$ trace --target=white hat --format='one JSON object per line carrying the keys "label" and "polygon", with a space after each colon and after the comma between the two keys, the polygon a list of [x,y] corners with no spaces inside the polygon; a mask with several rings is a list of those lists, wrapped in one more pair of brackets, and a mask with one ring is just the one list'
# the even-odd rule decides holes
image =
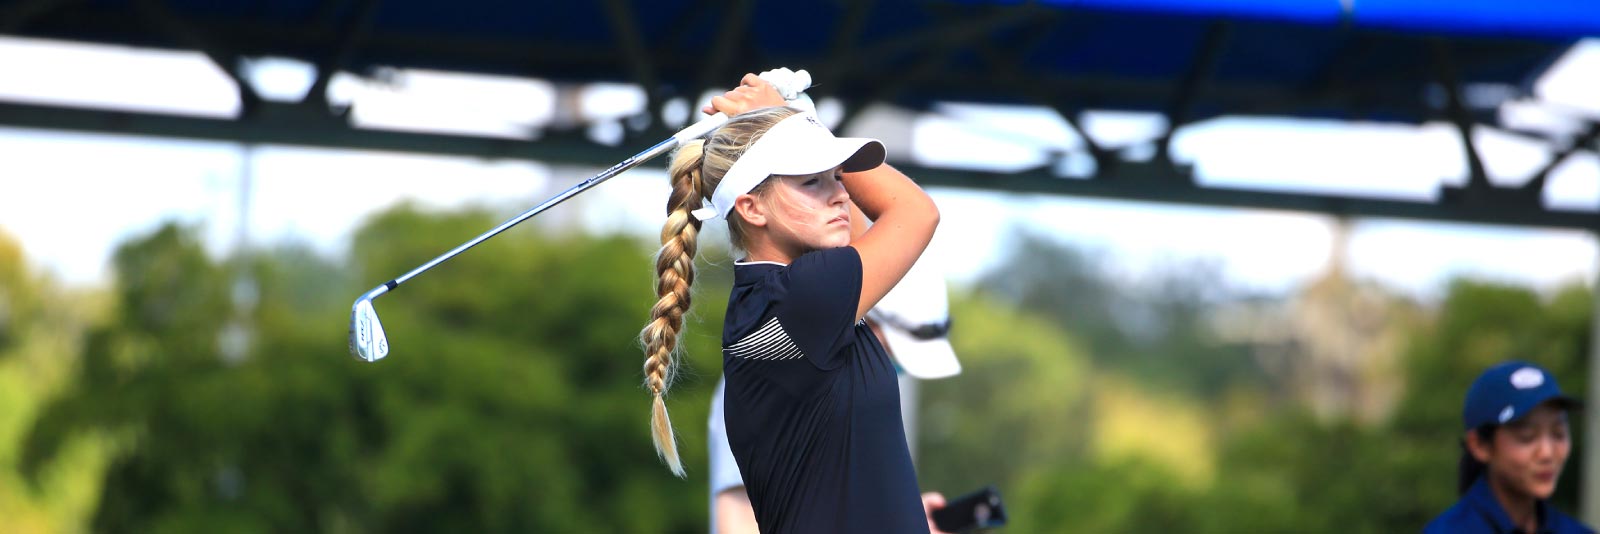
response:
{"label": "white hat", "polygon": [[933,379],[953,376],[961,372],[961,366],[948,339],[950,323],[947,292],[944,279],[929,262],[918,261],[898,284],[867,314],[878,325],[896,362],[910,376],[921,379]]}
{"label": "white hat", "polygon": [[822,172],[842,165],[845,172],[858,172],[874,168],[884,163],[886,150],[879,140],[864,138],[836,138],[813,113],[801,112],[780,121],[761,136],[740,156],[720,182],[710,198],[701,209],[691,213],[700,221],[726,217],[738,197],[749,192],[772,175],[807,175]]}

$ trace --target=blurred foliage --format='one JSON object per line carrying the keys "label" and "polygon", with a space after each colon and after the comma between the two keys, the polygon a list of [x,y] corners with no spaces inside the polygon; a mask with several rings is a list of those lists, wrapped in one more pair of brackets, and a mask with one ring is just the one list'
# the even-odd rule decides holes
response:
{"label": "blurred foliage", "polygon": [[958,494],[992,482],[1004,490],[1019,485],[1026,473],[1068,459],[1085,457],[1091,448],[1089,395],[1090,369],[1082,351],[1062,331],[1041,320],[982,297],[970,296],[951,301],[953,331],[951,340],[963,364],[962,375],[924,383],[918,452],[920,482],[927,488]]}
{"label": "blurred foliage", "polygon": [[[688,359],[669,403],[690,477],[676,480],[653,455],[637,337],[653,299],[652,245],[627,238],[564,234],[525,224],[443,265],[376,302],[394,352],[369,365],[346,355],[349,306],[355,296],[498,223],[497,215],[481,210],[429,214],[405,205],[377,215],[357,232],[347,258],[329,259],[292,242],[216,260],[202,249],[197,228],[171,224],[124,243],[115,254],[115,286],[102,293],[73,293],[28,270],[20,247],[0,235],[0,532],[702,532],[706,531],[705,419],[719,361],[720,326],[731,273],[725,252],[705,248],[683,354]],[[1459,280],[1415,321],[1391,350],[1405,389],[1377,419],[1316,412],[1290,392],[1307,378],[1268,371],[1252,347],[1219,338],[1211,317],[1249,297],[1230,294],[1206,265],[1180,265],[1137,283],[1103,270],[1104,261],[1038,237],[1025,237],[1007,266],[952,297],[953,341],[966,369],[961,376],[924,384],[917,460],[923,487],[955,495],[992,482],[1005,494],[1012,520],[1007,532],[1413,532],[1453,501],[1459,408],[1467,384],[1485,365],[1516,356],[1548,365],[1574,394],[1584,393],[1592,297],[1581,285],[1550,292]],[[1572,462],[1557,503],[1572,511],[1579,466]]]}
{"label": "blurred foliage", "polygon": [[[1354,416],[1318,417],[1303,403],[1278,393],[1296,383],[1279,383],[1245,352],[1217,341],[1204,327],[1204,317],[1230,301],[1205,274],[1181,273],[1153,284],[1162,290],[1152,293],[1113,278],[1083,254],[1031,236],[971,295],[954,305],[953,341],[966,369],[960,377],[928,384],[923,399],[927,410],[919,471],[926,486],[959,492],[993,482],[1006,494],[1014,532],[1413,532],[1454,502],[1460,407],[1468,384],[1488,365],[1514,357],[1545,364],[1573,395],[1585,393],[1592,301],[1590,290],[1574,284],[1545,296],[1525,288],[1464,280],[1455,281],[1430,317],[1416,323],[1398,350],[1406,391],[1380,422],[1362,424]],[[1558,507],[1575,512],[1581,460],[1575,451],[1555,499]],[[1160,317],[1161,328],[1139,328],[1124,317]],[[1034,346],[1037,353],[1019,355],[1022,346]]]}
{"label": "blurred foliage", "polygon": [[1214,263],[1194,262],[1168,267],[1138,284],[1121,279],[1090,252],[1063,246],[1025,230],[1013,231],[1011,260],[996,263],[1005,266],[980,278],[977,290],[1046,320],[1072,334],[1085,349],[1084,355],[1099,368],[1126,372],[1160,389],[1177,389],[1209,401],[1219,399],[1236,386],[1259,386],[1265,377],[1244,348],[1218,342],[1208,322],[1208,312],[1231,298]]}
{"label": "blurred foliage", "polygon": [[44,470],[31,482],[20,476],[21,445],[46,398],[59,392],[69,380],[73,363],[71,356],[80,349],[87,321],[100,313],[93,298],[64,291],[46,277],[30,272],[19,244],[0,231],[0,531],[16,534],[78,532],[86,528],[85,518],[93,509],[106,457],[106,443],[97,439],[82,439],[63,445],[61,468]]}
{"label": "blurred foliage", "polygon": [[[73,436],[98,433],[119,438],[91,524],[102,532],[699,532],[705,524],[704,477],[676,480],[656,459],[647,434],[648,398],[641,386],[642,354],[635,337],[652,302],[649,250],[623,238],[549,238],[528,229],[512,231],[434,270],[377,303],[394,351],[385,361],[364,365],[345,354],[350,302],[368,283],[401,273],[498,222],[491,214],[477,211],[436,216],[401,207],[373,220],[355,236],[352,266],[337,266],[298,246],[283,246],[222,265],[208,260],[193,229],[170,225],[122,246],[116,253],[116,318],[90,332],[71,391],[51,402],[33,425],[20,468],[32,477],[62,459]],[[727,287],[712,269],[687,341],[688,369],[715,377],[721,317]],[[702,466],[709,384],[690,375],[670,401],[689,466]],[[242,314],[253,327],[251,350],[238,362],[219,356],[218,345],[230,319]],[[254,309],[240,311],[233,302],[235,280],[247,276],[257,288]]]}

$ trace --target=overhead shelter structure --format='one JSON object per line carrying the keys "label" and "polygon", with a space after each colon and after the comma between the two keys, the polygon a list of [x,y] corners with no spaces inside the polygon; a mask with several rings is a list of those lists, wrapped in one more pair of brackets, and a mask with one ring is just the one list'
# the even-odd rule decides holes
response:
{"label": "overhead shelter structure", "polygon": [[[665,103],[727,86],[742,73],[778,66],[809,69],[816,81],[813,97],[838,99],[845,129],[875,103],[926,111],[939,102],[1031,104],[1050,107],[1078,131],[1095,169],[1089,178],[1061,176],[1054,164],[1005,173],[901,164],[924,185],[1221,206],[1300,210],[1332,214],[1600,230],[1600,206],[1577,212],[1549,208],[1542,199],[1549,174],[1575,153],[1599,151],[1600,121],[1590,116],[1572,136],[1518,131],[1503,124],[1498,110],[1507,100],[1532,98],[1532,83],[1581,38],[1600,36],[1600,10],[1593,0],[1121,0],[756,2],[749,0],[599,0],[591,2],[441,2],[425,0],[0,0],[0,34],[202,52],[236,81],[240,111],[233,117],[196,117],[0,101],[0,125],[245,142],[411,151],[610,166],[671,133]],[[1468,173],[1461,186],[1442,186],[1431,199],[1411,200],[1214,187],[1198,184],[1192,169],[1171,158],[1173,134],[1191,123],[1223,116],[1259,116],[1416,124],[1445,121],[1457,130]],[[529,140],[395,131],[354,126],[347,108],[331,103],[326,92],[335,72],[366,74],[397,68],[494,74],[579,83],[606,81],[632,83],[644,89],[648,105],[618,145],[594,142],[579,128],[550,127]],[[1085,109],[1158,112],[1168,128],[1152,142],[1155,157],[1135,161],[1087,134],[1081,124]],[[1545,143],[1551,155],[1548,163],[1515,186],[1492,185],[1473,133],[1487,127]],[[291,103],[263,98],[243,77],[243,58],[291,57],[316,65],[317,77],[303,99]],[[1600,405],[1593,403],[1586,445],[1584,518],[1600,525]],[[1600,384],[1600,364],[1591,364],[1590,384]]]}
{"label": "overhead shelter structure", "polygon": [[[0,34],[203,52],[236,80],[241,111],[232,119],[198,118],[0,102],[0,124],[236,141],[387,149],[609,165],[663,137],[662,102],[726,85],[743,72],[781,65],[809,69],[817,82],[812,95],[842,100],[846,125],[875,102],[922,110],[939,101],[1047,104],[1075,126],[1085,109],[1150,111],[1165,115],[1168,131],[1156,140],[1154,161],[1127,161],[1089,136],[1083,136],[1097,167],[1092,179],[1065,179],[1050,166],[1004,174],[912,166],[907,169],[927,185],[1363,215],[1591,229],[1600,221],[1592,214],[1545,209],[1540,194],[1548,173],[1575,151],[1593,150],[1600,128],[1594,121],[1576,138],[1548,140],[1556,158],[1517,188],[1493,187],[1469,132],[1498,125],[1497,109],[1506,99],[1528,96],[1532,81],[1578,38],[1600,34],[1600,13],[1590,0],[1153,0],[756,2],[752,1],[438,2],[420,0],[0,0]],[[1447,121],[1459,128],[1470,175],[1464,187],[1446,187],[1428,202],[1203,187],[1169,157],[1172,133],[1194,122],[1225,115],[1401,122]],[[651,119],[618,147],[595,143],[578,131],[548,131],[529,141],[353,128],[344,110],[329,104],[325,91],[335,72],[369,73],[383,68],[422,68],[580,82],[629,81],[647,89]],[[296,57],[318,66],[317,81],[301,102],[267,101],[242,79],[243,57]]]}

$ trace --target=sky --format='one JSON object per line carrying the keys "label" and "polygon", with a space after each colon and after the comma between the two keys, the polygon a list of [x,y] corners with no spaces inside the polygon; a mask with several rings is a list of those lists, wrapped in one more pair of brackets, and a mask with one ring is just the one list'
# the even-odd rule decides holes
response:
{"label": "sky", "polygon": [[[209,248],[219,256],[237,245],[243,220],[251,243],[301,240],[334,257],[344,254],[351,233],[369,214],[406,200],[435,210],[483,204],[510,216],[601,170],[523,161],[212,142],[0,128],[0,230],[19,239],[34,266],[73,286],[102,286],[109,282],[108,258],[116,244],[171,219],[202,224]],[[1089,250],[1105,259],[1105,268],[1133,282],[1198,260],[1218,265],[1230,285],[1255,292],[1289,292],[1325,270],[1342,227],[1347,239],[1342,256],[1352,274],[1421,296],[1435,295],[1450,276],[1469,275],[1549,288],[1576,280],[1593,281],[1600,252],[1592,235],[1580,232],[1373,219],[1340,222],[1324,215],[1252,209],[1214,208],[934,188],[944,221],[925,258],[938,262],[957,285],[1004,266],[1014,231],[1022,229]],[[1186,126],[1174,139],[1174,157],[1194,164],[1202,185],[1418,199],[1430,199],[1440,184],[1460,184],[1467,172],[1456,132],[1446,124],[1403,125],[1226,117]],[[560,107],[554,86],[544,81],[397,70],[374,80],[341,73],[330,86],[330,99],[351,104],[356,122],[365,127],[446,131],[526,139],[549,121],[592,120],[591,134],[601,139],[621,134],[619,119],[640,109],[644,100],[636,88],[609,83],[582,87],[575,106]],[[232,82],[201,55],[0,37],[0,100],[226,117],[238,110]],[[1081,148],[1082,141],[1055,114],[1029,107],[947,103],[925,114],[880,109],[862,124],[890,125],[885,137],[894,158],[922,163],[1007,170],[1039,165],[1050,153]],[[1559,132],[1578,127],[1572,117],[1600,117],[1600,41],[1591,40],[1561,59],[1533,86],[1537,99],[1505,105],[1501,117],[1518,127]],[[668,181],[657,167],[634,169],[535,219],[653,237],[658,231]],[[1476,135],[1493,182],[1511,186],[1549,160],[1544,147],[1482,127]],[[1098,141],[1134,157],[1150,157],[1145,144],[1166,126],[1159,115],[1094,110],[1085,117],[1086,128]],[[1551,207],[1591,210],[1600,207],[1600,159],[1590,152],[1569,159],[1551,178],[1545,196]],[[310,83],[310,72],[294,61],[266,58],[250,62],[251,81],[266,98],[296,99]],[[1067,173],[1086,173],[1092,164],[1083,155],[1064,164]],[[822,102],[825,121],[837,106]]]}

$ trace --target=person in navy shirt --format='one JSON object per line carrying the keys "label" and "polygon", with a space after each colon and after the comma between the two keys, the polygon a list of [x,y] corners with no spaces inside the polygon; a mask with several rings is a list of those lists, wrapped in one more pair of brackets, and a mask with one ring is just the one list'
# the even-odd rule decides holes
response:
{"label": "person in navy shirt", "polygon": [[[786,107],[773,85],[750,73],[739,87],[713,99],[710,108],[733,118],[703,139],[683,143],[669,167],[672,185],[657,263],[657,300],[644,331],[646,385],[653,395],[652,437],[661,456],[676,475],[684,474],[663,400],[671,380],[677,341],[690,301],[694,254],[702,222],[726,219],[731,245],[744,256],[736,263],[723,332],[724,405],[727,436],[762,533],[929,533],[903,427],[895,366],[863,318],[905,274],[929,243],[940,217],[932,200],[907,177],[884,163],[885,149],[876,139],[835,138],[813,113]],[[875,224],[852,240],[851,201]]]}
{"label": "person in navy shirt", "polygon": [[1424,527],[1424,534],[1545,534],[1594,533],[1592,529],[1555,509],[1548,503],[1572,448],[1567,413],[1580,404],[1563,395],[1554,377],[1536,364],[1510,360],[1483,371],[1468,390],[1463,413],[1465,431],[1458,483],[1460,500]]}
{"label": "person in navy shirt", "polygon": [[[912,437],[914,428],[914,411],[904,409],[914,402],[917,381],[947,378],[961,373],[961,365],[947,336],[950,326],[945,280],[924,257],[906,275],[868,314],[867,322],[896,365],[902,408],[902,421],[907,436]],[[707,427],[710,534],[756,534],[759,530],[749,496],[728,441],[724,414],[725,380],[719,380],[713,396]],[[945,506],[945,498],[940,492],[923,492],[922,498],[931,534],[946,534],[932,524],[931,513]],[[862,217],[852,216],[852,223],[863,222],[853,233],[862,233],[867,229]],[[915,460],[915,439],[908,440]]]}

